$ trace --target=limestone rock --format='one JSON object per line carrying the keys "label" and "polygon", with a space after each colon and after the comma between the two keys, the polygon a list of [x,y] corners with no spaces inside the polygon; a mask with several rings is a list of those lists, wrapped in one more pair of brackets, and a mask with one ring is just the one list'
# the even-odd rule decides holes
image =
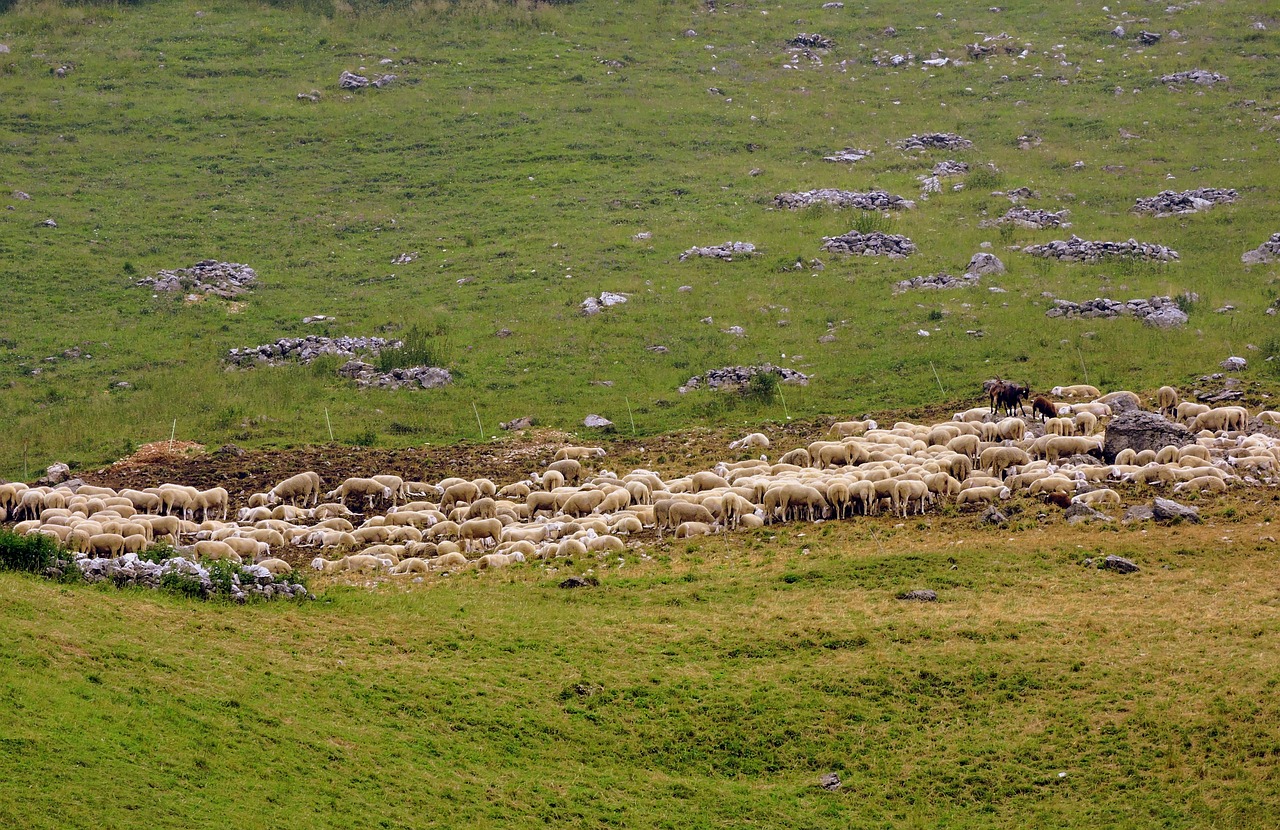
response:
{"label": "limestone rock", "polygon": [[993,254],[982,252],[972,255],[965,272],[966,276],[979,277],[988,275],[1005,273],[1006,269],[1002,261]]}
{"label": "limestone rock", "polygon": [[936,133],[914,134],[893,144],[899,149],[906,151],[936,149],[969,149],[973,147],[972,142],[956,134],[955,133]]}
{"label": "limestone rock", "polygon": [[1194,442],[1194,437],[1185,426],[1168,420],[1158,413],[1134,409],[1117,413],[1106,428],[1102,455],[1111,462],[1121,450],[1130,449],[1139,452],[1149,449],[1158,452],[1162,447],[1170,445],[1180,447]]}
{"label": "limestone rock", "polygon": [[1141,570],[1133,561],[1114,555],[1107,555],[1100,565],[1101,569],[1112,570],[1124,574],[1134,573]]}
{"label": "limestone rock", "polygon": [[864,193],[834,189],[820,189],[802,192],[778,194],[773,201],[776,206],[793,210],[819,204],[825,204],[841,208],[853,208],[865,210],[895,210],[914,209],[915,203],[900,196],[891,194],[881,190],[875,190]]}
{"label": "limestone rock", "polygon": [[350,90],[360,89],[369,86],[370,82],[368,78],[344,70],[340,75],[338,84],[340,88]]}
{"label": "limestone rock", "polygon": [[1140,243],[1132,239],[1124,242],[1090,241],[1081,239],[1073,234],[1068,240],[1058,240],[1040,245],[1028,246],[1023,251],[1030,255],[1045,258],[1051,258],[1066,262],[1096,262],[1108,259],[1121,259],[1144,260],[1163,262],[1175,261],[1179,259],[1178,252],[1164,246],[1152,243]]}
{"label": "limestone rock", "polygon": [[1235,189],[1201,188],[1182,192],[1166,190],[1152,197],[1145,197],[1137,199],[1132,211],[1141,214],[1148,214],[1158,218],[1195,213],[1208,209],[1218,204],[1228,204],[1236,201],[1239,195]]}
{"label": "limestone rock", "polygon": [[726,261],[732,261],[735,255],[748,256],[753,255],[756,249],[754,244],[746,242],[731,241],[719,245],[703,247],[695,246],[683,252],[680,257],[680,262],[693,257],[707,257],[716,258]]}
{"label": "limestone rock", "polygon": [[1167,520],[1180,519],[1197,522],[1200,520],[1198,509],[1178,503],[1172,500],[1161,498],[1155,498],[1152,507],[1154,518],[1158,520]]}
{"label": "limestone rock", "polygon": [[587,427],[607,429],[613,428],[613,422],[601,416],[594,414],[590,414],[583,420],[583,425]]}
{"label": "limestone rock", "polygon": [[936,591],[927,589],[918,589],[905,592],[898,595],[898,599],[907,601],[934,602],[938,599]]}
{"label": "limestone rock", "polygon": [[836,237],[825,237],[822,246],[823,250],[836,253],[875,256],[887,256],[892,259],[904,258],[916,252],[917,248],[911,240],[905,236],[874,231],[864,234],[855,230]]}
{"label": "limestone rock", "polygon": [[1273,233],[1271,237],[1256,248],[1245,253],[1241,258],[1242,262],[1249,264],[1268,263],[1280,259],[1280,233]]}
{"label": "limestone rock", "polygon": [[507,422],[501,422],[499,425],[500,428],[507,431],[530,428],[533,424],[533,418],[530,416],[524,416]]}

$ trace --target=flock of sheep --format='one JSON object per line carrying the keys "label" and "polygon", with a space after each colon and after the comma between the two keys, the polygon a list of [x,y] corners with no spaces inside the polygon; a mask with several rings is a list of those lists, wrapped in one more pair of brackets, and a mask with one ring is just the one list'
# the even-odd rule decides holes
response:
{"label": "flock of sheep", "polygon": [[[280,575],[291,568],[278,554],[288,548],[314,548],[313,568],[323,571],[385,571],[406,575],[474,566],[484,570],[530,560],[600,555],[627,550],[628,540],[647,530],[686,538],[777,522],[836,520],[888,511],[902,518],[948,504],[961,508],[984,507],[1019,494],[1043,498],[1062,506],[1119,507],[1124,499],[1112,485],[1122,483],[1167,488],[1174,493],[1221,492],[1238,483],[1271,483],[1280,461],[1280,441],[1260,431],[1249,432],[1250,414],[1244,407],[1181,403],[1172,387],[1160,388],[1155,402],[1160,412],[1191,427],[1193,443],[1141,451],[1122,450],[1108,463],[1102,460],[1103,435],[1114,409],[1141,406],[1137,394],[1125,391],[1102,395],[1093,387],[1078,385],[1051,391],[1064,401],[1037,403],[1038,414],[999,417],[987,406],[957,412],[952,420],[930,425],[902,422],[882,429],[872,420],[836,422],[827,437],[769,460],[769,456],[717,463],[713,468],[670,479],[640,468],[623,475],[589,469],[607,455],[601,447],[563,447],[543,469],[503,486],[486,479],[447,478],[436,482],[411,481],[392,474],[346,479],[326,493],[319,474],[304,471],[252,496],[231,520],[226,489],[199,490],[171,483],[136,491],[89,486],[32,487],[18,483],[0,484],[0,521],[13,521],[16,532],[50,534],[70,551],[92,556],[119,556],[164,541],[191,558],[255,562]],[[733,450],[769,450],[771,441],[761,432],[729,444]],[[1280,424],[1280,413],[1268,411],[1254,417],[1254,424]]]}

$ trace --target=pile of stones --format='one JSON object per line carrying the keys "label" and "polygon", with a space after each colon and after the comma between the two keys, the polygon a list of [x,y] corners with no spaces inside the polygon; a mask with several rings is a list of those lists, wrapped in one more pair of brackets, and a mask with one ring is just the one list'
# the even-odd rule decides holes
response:
{"label": "pile of stones", "polygon": [[372,86],[376,88],[384,88],[397,80],[398,76],[391,74],[384,74],[371,81],[366,77],[344,70],[340,75],[338,83],[341,89],[354,90]]}
{"label": "pile of stones", "polygon": [[1055,259],[1065,262],[1095,262],[1107,259],[1149,260],[1163,262],[1176,261],[1180,258],[1177,252],[1167,247],[1152,243],[1140,243],[1132,239],[1124,242],[1092,241],[1083,240],[1073,234],[1068,240],[1058,240],[1025,248],[1024,252],[1033,256]]}
{"label": "pile of stones", "polygon": [[1161,76],[1161,82],[1167,84],[1185,83],[1189,82],[1201,85],[1211,86],[1218,83],[1229,83],[1229,78],[1221,74],[1200,69],[1191,70],[1173,73]]}
{"label": "pile of stones", "polygon": [[775,206],[791,209],[797,209],[819,204],[828,204],[836,207],[869,210],[893,210],[914,209],[915,203],[900,196],[877,190],[864,193],[834,189],[819,189],[805,192],[777,194],[774,200]]}
{"label": "pile of stones", "polygon": [[1199,189],[1179,192],[1165,190],[1153,197],[1138,198],[1132,211],[1136,213],[1152,214],[1156,217],[1163,217],[1193,213],[1209,209],[1215,205],[1235,202],[1238,197],[1236,189],[1200,188]]}
{"label": "pile of stones", "polygon": [[82,554],[74,562],[65,564],[78,568],[86,581],[93,583],[108,581],[120,587],[140,587],[154,590],[177,580],[189,583],[193,593],[207,599],[222,595],[238,603],[245,603],[251,596],[266,599],[308,599],[307,588],[300,583],[289,583],[286,578],[277,578],[267,569],[258,565],[239,565],[230,574],[230,592],[211,578],[210,572],[198,562],[179,556],[157,563],[141,559],[133,552],[117,558],[89,557]]}
{"label": "pile of stones", "polygon": [[836,253],[865,255],[872,256],[887,256],[895,259],[904,258],[916,252],[917,248],[911,240],[905,236],[874,231],[866,234],[852,231],[837,237],[824,237],[822,249]]}
{"label": "pile of stones", "polygon": [[968,149],[973,147],[972,142],[954,133],[928,133],[920,135],[912,134],[910,137],[900,140],[893,145],[899,149],[905,151],[943,149]]}
{"label": "pile of stones", "polygon": [[901,293],[909,290],[918,289],[951,290],[976,286],[980,280],[980,275],[967,273],[960,277],[956,277],[945,273],[933,274],[935,275],[918,276],[911,279],[899,281],[895,285],[894,293]]}
{"label": "pile of stones", "polygon": [[740,389],[750,382],[751,377],[760,373],[771,373],[777,375],[780,382],[798,385],[807,385],[810,377],[798,371],[766,363],[755,366],[742,366],[726,367],[709,371],[703,375],[691,377],[678,391],[684,393],[704,386],[711,389]]}
{"label": "pile of stones", "polygon": [[680,262],[692,257],[707,257],[718,258],[725,261],[732,261],[735,255],[751,256],[755,251],[755,246],[751,243],[733,241],[714,246],[703,247],[695,246],[683,252],[680,257]]}
{"label": "pile of stones", "polygon": [[345,336],[334,338],[312,335],[302,338],[284,338],[272,343],[257,346],[231,349],[228,353],[227,362],[238,367],[245,367],[263,364],[275,366],[289,362],[310,363],[323,355],[333,355],[350,358],[359,353],[377,353],[385,349],[397,349],[403,347],[403,342],[376,337],[355,337]]}
{"label": "pile of stones", "polygon": [[[1187,322],[1187,315],[1179,307],[1177,301],[1168,296],[1154,296],[1148,299],[1133,299],[1125,302],[1104,298],[1097,298],[1080,303],[1059,299],[1053,300],[1053,307],[1046,312],[1046,316],[1052,318],[1066,317],[1101,318],[1113,318],[1123,316],[1133,316],[1154,327],[1165,328],[1180,326]],[[1199,298],[1193,294],[1189,294],[1185,297],[1193,302]]]}
{"label": "pile of stones", "polygon": [[1015,206],[991,224],[997,225],[1013,224],[1021,227],[1039,229],[1070,227],[1070,223],[1063,220],[1069,211],[1065,210],[1054,212],[1020,206]]}
{"label": "pile of stones", "polygon": [[393,369],[387,372],[379,372],[375,366],[353,358],[339,369],[339,374],[355,381],[359,388],[397,389],[405,387],[429,389],[449,385],[452,381],[451,373],[446,369],[438,367],[419,366]]}
{"label": "pile of stones", "polygon": [[807,33],[799,33],[788,41],[789,45],[799,47],[829,49],[833,46],[833,42],[828,38],[819,34]]}
{"label": "pile of stones", "polygon": [[224,262],[208,259],[198,262],[189,268],[173,270],[160,270],[155,276],[141,279],[135,284],[151,288],[155,291],[175,292],[180,291],[199,294],[209,294],[226,299],[232,299],[248,292],[258,280],[254,269],[245,264]]}
{"label": "pile of stones", "polygon": [[825,161],[836,162],[853,163],[869,157],[873,155],[872,151],[853,148],[846,148],[832,155],[824,157]]}
{"label": "pile of stones", "polygon": [[603,292],[599,297],[587,297],[580,305],[583,314],[589,316],[598,314],[605,308],[626,303],[628,299],[628,295],[611,292]]}
{"label": "pile of stones", "polygon": [[1248,251],[1242,255],[1242,262],[1248,264],[1267,263],[1280,258],[1280,233],[1273,233],[1270,238],[1255,249]]}
{"label": "pile of stones", "polygon": [[953,160],[945,160],[936,164],[931,171],[933,176],[941,178],[960,176],[966,175],[969,171],[969,164]]}

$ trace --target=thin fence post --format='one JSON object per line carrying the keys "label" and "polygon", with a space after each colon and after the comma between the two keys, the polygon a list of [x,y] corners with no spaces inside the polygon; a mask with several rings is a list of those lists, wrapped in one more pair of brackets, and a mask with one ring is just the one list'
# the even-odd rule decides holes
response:
{"label": "thin fence post", "polygon": [[331,444],[334,440],[334,436],[327,406],[324,409],[325,418]]}
{"label": "thin fence post", "polygon": [[485,441],[483,426],[480,417],[478,413],[478,409],[474,401],[472,401],[473,413],[474,411],[479,431],[481,443]]}
{"label": "thin fence post", "polygon": [[633,438],[636,434],[636,429],[633,416],[631,407],[629,401],[629,397],[623,397],[626,402],[627,408],[633,436]]}

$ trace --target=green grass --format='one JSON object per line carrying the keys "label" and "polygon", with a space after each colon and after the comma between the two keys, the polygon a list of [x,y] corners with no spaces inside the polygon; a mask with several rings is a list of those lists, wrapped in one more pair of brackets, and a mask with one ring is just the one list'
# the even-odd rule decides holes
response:
{"label": "green grass", "polygon": [[[1280,748],[1276,700],[1278,632],[1270,553],[1243,541],[1223,547],[1218,535],[1248,537],[1247,526],[1077,532],[1083,548],[1055,540],[1058,529],[1030,529],[1013,545],[1002,533],[934,520],[926,543],[901,547],[912,535],[885,525],[873,541],[862,527],[789,528],[656,549],[656,560],[600,570],[601,588],[567,592],[532,567],[417,584],[385,581],[378,590],[329,584],[318,603],[230,606],[106,588],[61,587],[24,575],[0,574],[1,763],[0,822],[20,827],[498,827],[548,825],[576,827],[1256,827],[1280,809],[1274,759]],[[1106,552],[1133,557],[1144,571],[1127,577],[1081,566],[1081,559]],[[924,586],[940,592],[937,604],[901,603],[896,594]],[[823,792],[816,779],[834,770],[845,783],[840,793]]]}
{"label": "green grass", "polygon": [[[0,16],[0,36],[13,50],[0,59],[0,182],[34,197],[0,213],[0,276],[9,291],[0,375],[13,440],[0,445],[0,475],[25,476],[55,460],[98,465],[125,445],[177,435],[213,445],[280,446],[327,441],[326,407],[341,442],[374,433],[388,447],[475,437],[473,403],[491,434],[497,422],[530,414],[546,425],[572,429],[590,411],[618,420],[630,405],[641,433],[671,432],[695,420],[724,423],[743,414],[703,393],[679,396],[676,386],[712,367],[771,360],[814,374],[813,385],[786,395],[792,416],[839,415],[969,401],[983,376],[1015,376],[1041,389],[1083,379],[1111,389],[1188,383],[1269,336],[1263,308],[1279,294],[1274,267],[1242,267],[1238,256],[1267,238],[1277,192],[1273,78],[1263,69],[1277,54],[1276,34],[1249,29],[1265,3],[1201,4],[1169,16],[1152,8],[1152,29],[1179,28],[1186,39],[1142,50],[1105,34],[1116,22],[1076,5],[1011,2],[996,16],[980,2],[957,4],[944,22],[929,10],[879,2],[826,12],[809,3],[726,6],[711,14],[697,2],[586,0],[556,7],[474,3],[401,6],[384,14],[320,16],[296,7],[161,3],[126,6],[21,5]],[[228,373],[219,360],[226,349],[306,333],[391,334],[445,325],[454,387],[428,392],[358,392],[330,364]],[[915,240],[921,253],[903,262],[822,256],[819,242],[858,223],[848,211],[772,211],[773,193],[825,185],[917,195],[915,177],[948,155],[1002,172],[971,174],[978,187],[941,193],[887,224]],[[1086,238],[1153,240],[1177,248],[1183,261],[1161,268],[1043,264],[1004,247],[1049,240],[1053,232],[979,228],[1009,205],[987,187],[1037,189],[1041,206],[1071,208],[1072,231]],[[129,285],[139,277],[208,257],[251,263],[262,280],[241,311],[215,301],[188,308]],[[1044,291],[1075,300],[1187,291],[1204,298],[1186,330],[1165,334],[1129,321],[1046,321]],[[1009,265],[1003,293],[892,294],[893,281],[939,270],[959,271],[984,240]],[[878,50],[963,57],[963,45],[996,30],[1034,46],[1027,60],[1003,56],[934,71],[876,68],[869,59]],[[1128,212],[1137,196],[1203,185],[1238,187],[1242,201],[1196,216],[1155,220]],[[926,130],[955,130],[976,142],[971,151],[904,156],[885,142]],[[787,37],[817,29],[837,42],[823,65],[783,71]],[[405,62],[397,86],[345,95],[335,87],[341,69],[377,71],[382,57]],[[682,249],[729,239],[754,241],[763,253],[749,262],[677,262]],[[1229,86],[1170,91],[1158,74],[1195,66],[1230,75]],[[576,313],[579,301],[603,290],[630,292],[632,302],[590,319]],[[821,162],[821,155],[850,144],[875,150],[875,157],[849,167]],[[818,256],[828,264],[817,276],[779,267]],[[93,360],[43,362],[78,344]],[[300,318],[323,312],[337,322],[308,328]],[[1032,150],[1016,148],[1023,133],[1041,138]],[[390,265],[407,250],[421,253],[410,265]],[[1228,301],[1240,309],[1230,316],[1210,312]],[[747,417],[776,420],[776,405]],[[321,89],[319,105],[294,98]],[[836,342],[818,344],[833,323]],[[720,331],[741,324],[745,339]]]}

